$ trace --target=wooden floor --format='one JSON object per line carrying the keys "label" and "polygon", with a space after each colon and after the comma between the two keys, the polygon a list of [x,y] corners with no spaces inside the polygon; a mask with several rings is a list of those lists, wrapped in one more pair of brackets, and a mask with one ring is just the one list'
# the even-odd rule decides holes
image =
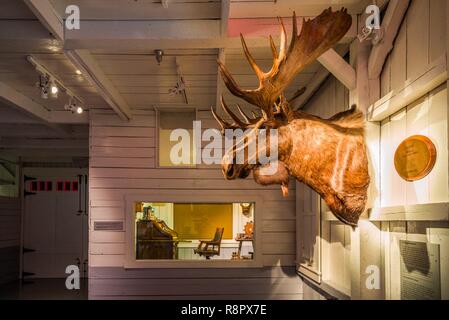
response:
{"label": "wooden floor", "polygon": [[0,286],[0,300],[87,300],[87,281],[82,281],[80,290],[67,290],[65,286],[65,279],[32,279],[23,284],[19,281],[14,282]]}

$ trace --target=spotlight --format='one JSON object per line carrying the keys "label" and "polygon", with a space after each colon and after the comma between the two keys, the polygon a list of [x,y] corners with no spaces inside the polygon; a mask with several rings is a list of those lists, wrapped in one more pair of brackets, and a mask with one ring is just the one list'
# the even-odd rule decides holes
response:
{"label": "spotlight", "polygon": [[64,107],[65,110],[70,112],[79,114],[79,115],[83,113],[84,111],[83,107],[77,105],[76,100],[74,97],[71,97],[70,96],[69,101]]}
{"label": "spotlight", "polygon": [[58,98],[58,95],[59,89],[54,80],[52,80],[51,83],[50,87],[50,91],[52,98]]}
{"label": "spotlight", "polygon": [[76,71],[75,71],[77,75],[82,75],[82,72],[81,71],[77,69]]}

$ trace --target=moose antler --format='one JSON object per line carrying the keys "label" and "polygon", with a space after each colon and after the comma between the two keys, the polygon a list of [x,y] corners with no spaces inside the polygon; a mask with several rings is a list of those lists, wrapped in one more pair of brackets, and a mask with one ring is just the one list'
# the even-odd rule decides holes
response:
{"label": "moose antler", "polygon": [[221,96],[221,105],[226,114],[234,121],[231,123],[225,121],[219,116],[215,112],[213,107],[211,107],[212,114],[219,124],[221,128],[224,135],[224,130],[229,129],[239,129],[254,128],[259,126],[261,122],[262,117],[258,117],[253,114],[253,118],[251,118],[245,114],[239,105],[237,103],[237,108],[244,120],[243,121],[236,115],[231,111],[225,102],[223,96]]}
{"label": "moose antler", "polygon": [[[273,120],[276,112],[274,108],[276,100],[282,96],[284,91],[298,73],[320,56],[335,45],[348,31],[352,23],[352,18],[344,8],[339,11],[334,12],[329,8],[312,20],[302,20],[302,29],[298,37],[296,13],[293,14],[293,24],[292,39],[287,51],[287,38],[283,21],[279,17],[281,32],[279,53],[270,35],[270,44],[273,54],[273,64],[271,70],[266,73],[262,71],[249,51],[242,34],[241,38],[243,50],[249,63],[259,79],[259,88],[252,90],[245,90],[240,88],[230,73],[222,63],[218,61],[219,69],[225,84],[232,94],[245,100],[261,109],[263,117],[267,120]],[[236,126],[241,128],[240,124],[229,111],[222,98],[222,106],[235,122],[227,125],[231,127]],[[218,120],[214,112],[215,117],[223,127],[222,121]]]}

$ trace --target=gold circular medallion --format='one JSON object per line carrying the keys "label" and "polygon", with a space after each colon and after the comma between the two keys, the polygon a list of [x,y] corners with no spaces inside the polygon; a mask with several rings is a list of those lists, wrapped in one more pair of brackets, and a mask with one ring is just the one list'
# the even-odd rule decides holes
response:
{"label": "gold circular medallion", "polygon": [[395,169],[401,177],[407,181],[414,181],[422,179],[430,173],[434,166],[436,161],[436,148],[432,141],[427,137],[420,135],[415,135],[404,140],[398,147],[395,153],[394,160]]}

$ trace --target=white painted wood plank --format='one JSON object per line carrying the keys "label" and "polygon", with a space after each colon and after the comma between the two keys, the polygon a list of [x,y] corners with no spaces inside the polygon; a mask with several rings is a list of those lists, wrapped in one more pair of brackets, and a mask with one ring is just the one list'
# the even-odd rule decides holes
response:
{"label": "white painted wood plank", "polygon": [[406,182],[398,175],[394,166],[394,155],[399,144],[408,136],[407,129],[407,115],[405,110],[390,117],[391,124],[391,128],[389,140],[384,143],[386,143],[385,147],[390,149],[390,153],[385,156],[390,157],[389,167],[382,169],[384,179],[388,175],[390,175],[389,179],[391,184],[390,194],[391,200],[389,205],[399,205],[405,203],[406,199]]}
{"label": "white painted wood plank", "polygon": [[98,157],[94,157],[90,159],[90,166],[93,168],[97,167],[108,168],[155,168],[155,158],[124,158],[104,157],[100,158]]}
{"label": "white painted wood plank", "polygon": [[[420,135],[429,136],[429,105],[427,97],[419,100],[415,103],[407,107],[407,136]],[[428,203],[429,201],[429,185],[428,176],[420,180],[406,183],[406,204],[411,205],[411,204]]]}
{"label": "white painted wood plank", "polygon": [[155,136],[155,129],[152,127],[120,127],[98,126],[92,126],[91,129],[91,136],[94,137],[143,137],[147,138]]}
{"label": "white painted wood plank", "polygon": [[148,148],[155,147],[155,137],[143,137],[145,138],[139,137],[92,137],[91,142],[91,146],[110,147],[123,147]]}
{"label": "white painted wood plank", "polygon": [[118,189],[127,189],[131,188],[140,189],[190,189],[194,190],[199,189],[227,189],[238,190],[251,189],[256,190],[260,189],[269,190],[277,190],[281,193],[280,189],[278,185],[270,186],[262,186],[258,184],[253,180],[243,179],[227,181],[225,180],[217,180],[203,179],[199,180],[195,179],[127,179],[105,178],[92,178],[90,181],[90,187],[96,189],[103,189],[107,188]]}
{"label": "white painted wood plank", "polygon": [[407,14],[407,79],[412,79],[419,75],[422,67],[427,65],[429,61],[429,0],[420,0],[416,1],[412,1]]}
{"label": "white painted wood plank", "polygon": [[390,90],[384,93],[386,94],[391,90],[396,90],[401,88],[404,84],[407,78],[407,61],[405,58],[407,55],[407,26],[404,22],[400,29],[394,44],[394,48],[391,54],[391,78],[390,76],[391,82]]}
{"label": "white painted wood plank", "polygon": [[429,128],[429,137],[435,145],[437,150],[437,160],[433,170],[428,174],[429,197],[429,203],[447,202],[449,200],[448,163],[448,122],[447,89],[446,85],[444,85],[430,93],[428,98],[429,108],[428,122]]}
{"label": "white painted wood plank", "polygon": [[429,51],[429,63],[434,61],[447,52],[447,17],[447,10],[446,8],[447,4],[447,0],[430,0],[430,8],[429,21],[430,25],[429,28],[430,32]]}
{"label": "white painted wood plank", "polygon": [[92,146],[90,152],[90,156],[93,157],[99,157],[97,158],[106,157],[129,158],[130,154],[135,158],[155,158],[155,148],[134,148],[112,147],[100,147]]}
{"label": "white painted wood plank", "polygon": [[[153,190],[137,189],[133,188],[129,189],[118,189],[108,188],[106,189],[95,189],[90,191],[90,196],[91,200],[111,200],[124,199],[125,194],[136,194],[144,196],[146,191],[155,191]],[[178,195],[187,196],[194,194],[200,194],[204,197],[204,201],[208,200],[210,195],[211,196],[219,195],[228,196],[242,195],[242,190],[223,189],[217,190],[209,190],[207,194],[200,190],[179,189],[176,191]],[[263,197],[267,201],[272,201],[276,200],[283,201],[283,200],[290,201],[294,200],[294,193],[289,193],[288,197],[284,198],[281,192],[275,192],[272,190],[263,188],[256,190],[245,190],[245,194],[249,196],[254,195]],[[160,190],[163,197],[164,192],[173,192],[169,189],[165,190]]]}

